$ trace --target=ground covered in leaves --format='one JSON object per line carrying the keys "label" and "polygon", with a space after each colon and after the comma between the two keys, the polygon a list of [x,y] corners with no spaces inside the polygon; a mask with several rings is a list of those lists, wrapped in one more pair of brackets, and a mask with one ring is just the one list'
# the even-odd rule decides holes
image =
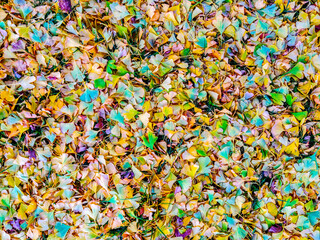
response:
{"label": "ground covered in leaves", "polygon": [[0,6],[0,239],[124,239],[141,240],[168,239],[217,240],[268,239],[320,239],[319,165],[320,103],[320,58],[319,53],[320,13],[318,1],[282,0],[202,0],[198,1],[130,0],[115,1],[95,0],[54,1],[32,0],[3,0]]}

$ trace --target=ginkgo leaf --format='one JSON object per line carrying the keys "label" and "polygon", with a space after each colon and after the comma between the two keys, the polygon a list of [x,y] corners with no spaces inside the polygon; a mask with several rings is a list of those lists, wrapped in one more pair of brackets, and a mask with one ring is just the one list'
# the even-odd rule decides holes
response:
{"label": "ginkgo leaf", "polygon": [[286,99],[284,95],[280,93],[272,93],[270,94],[272,98],[272,99],[276,104],[281,105],[286,101]]}
{"label": "ginkgo leaf", "polygon": [[124,118],[121,114],[121,113],[114,110],[112,110],[110,114],[110,118],[113,120],[118,121],[120,123],[124,124]]}
{"label": "ginkgo leaf", "polygon": [[154,145],[158,138],[159,137],[156,137],[153,133],[149,132],[148,133],[148,139],[144,136],[142,136],[143,144],[149,148],[153,150],[154,149]]}
{"label": "ginkgo leaf", "polygon": [[196,44],[201,47],[203,48],[207,48],[207,40],[205,36],[201,36],[197,38],[197,40]]}
{"label": "ginkgo leaf", "polygon": [[234,239],[237,240],[241,240],[245,239],[245,238],[247,234],[247,232],[242,228],[238,225],[237,225],[234,232]]}
{"label": "ginkgo leaf", "polygon": [[320,55],[314,55],[311,60],[313,66],[319,70],[320,70]]}
{"label": "ginkgo leaf", "polygon": [[229,19],[222,16],[221,12],[219,12],[216,17],[214,21],[213,19],[213,25],[217,28],[221,35],[222,34],[223,34],[226,29],[231,23]]}
{"label": "ginkgo leaf", "polygon": [[106,83],[104,79],[98,78],[100,79],[96,79],[95,78],[94,83],[95,88],[104,89],[106,87]]}
{"label": "ginkgo leaf", "polygon": [[183,193],[184,193],[191,187],[192,183],[192,178],[190,177],[187,178],[182,180],[179,180],[178,182],[181,187]]}
{"label": "ginkgo leaf", "polygon": [[192,178],[196,175],[197,170],[199,169],[199,166],[195,164],[191,163],[191,165],[186,164],[181,171],[183,173]]}
{"label": "ginkgo leaf", "polygon": [[291,113],[298,119],[296,120],[300,121],[308,116],[308,112],[307,111],[303,111],[301,112]]}
{"label": "ginkgo leaf", "polygon": [[55,230],[56,229],[58,233],[57,232],[58,237],[63,238],[65,238],[70,228],[71,227],[67,225],[60,222],[57,222],[55,226]]}
{"label": "ginkgo leaf", "polygon": [[304,64],[300,62],[299,62],[286,74],[291,74],[301,79],[301,77],[302,79],[304,75],[303,72],[304,68]]}
{"label": "ginkgo leaf", "polygon": [[212,163],[210,158],[206,156],[207,157],[201,157],[198,159],[199,165],[198,175],[202,174],[206,174],[210,173],[211,169],[213,166],[208,164]]}
{"label": "ginkgo leaf", "polygon": [[97,90],[86,89],[86,91],[80,96],[80,100],[84,102],[91,102],[96,99],[99,95],[99,91]]}
{"label": "ginkgo leaf", "polygon": [[80,82],[84,80],[85,76],[81,71],[77,65],[75,65],[74,69],[71,73],[72,77],[76,80]]}
{"label": "ginkgo leaf", "polygon": [[257,22],[256,29],[257,33],[261,32],[264,33],[268,32],[269,27],[269,23],[268,25],[267,23],[262,21],[259,19],[258,20],[258,24]]}
{"label": "ginkgo leaf", "polygon": [[29,90],[35,88],[34,84],[31,83],[34,83],[36,80],[37,79],[33,76],[26,76],[19,80],[20,87],[21,85],[21,90]]}

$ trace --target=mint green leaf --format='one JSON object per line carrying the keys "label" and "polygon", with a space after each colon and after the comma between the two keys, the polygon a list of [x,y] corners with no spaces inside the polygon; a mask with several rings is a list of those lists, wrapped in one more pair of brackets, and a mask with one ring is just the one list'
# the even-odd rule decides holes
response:
{"label": "mint green leaf", "polygon": [[114,110],[112,110],[110,114],[110,117],[111,119],[123,124],[125,124],[124,121],[124,117],[120,114],[121,113]]}
{"label": "mint green leaf", "polygon": [[207,48],[207,40],[205,36],[201,36],[197,38],[197,40],[196,44],[201,47],[203,48]]}
{"label": "mint green leaf", "polygon": [[20,6],[22,7],[18,9],[18,10],[23,17],[23,18],[27,18],[25,17],[30,14],[33,10],[31,6],[27,5],[22,5],[24,6]]}
{"label": "mint green leaf", "polygon": [[265,59],[266,59],[270,52],[270,50],[267,46],[263,45],[255,52],[259,55],[259,56]]}
{"label": "mint green leaf", "polygon": [[301,214],[298,218],[298,220],[296,224],[297,228],[301,229],[301,230],[305,229],[309,229],[311,226],[310,227],[310,222],[308,218],[304,216],[301,216]]}
{"label": "mint green leaf", "polygon": [[8,211],[0,209],[0,224],[1,222],[2,224],[5,219],[8,213]]}
{"label": "mint green leaf", "polygon": [[213,25],[217,28],[221,35],[223,34],[226,29],[231,23],[229,19],[223,17],[221,13],[222,12],[218,13],[215,20],[213,20]]}
{"label": "mint green leaf", "polygon": [[263,120],[258,116],[260,115],[256,115],[251,121],[251,124],[253,124],[258,127],[262,126],[264,124]]}
{"label": "mint green leaf", "polygon": [[198,175],[202,174],[206,174],[210,173],[212,166],[213,165],[208,165],[211,163],[211,159],[210,158],[206,156],[207,157],[200,157],[198,160],[199,164]]}
{"label": "mint green leaf", "polygon": [[99,93],[99,91],[98,90],[94,90],[86,89],[86,91],[80,96],[80,100],[84,102],[90,102],[94,100],[98,97]]}
{"label": "mint green leaf", "polygon": [[276,13],[277,7],[274,3],[273,5],[270,5],[265,8],[260,10],[262,12],[270,17],[274,17]]}
{"label": "mint green leaf", "polygon": [[85,76],[80,70],[78,66],[77,65],[73,68],[75,69],[71,72],[72,77],[79,82],[83,81],[85,77]]}
{"label": "mint green leaf", "polygon": [[58,231],[57,236],[61,238],[65,238],[65,235],[66,237],[68,231],[70,228],[71,227],[67,225],[59,222],[57,222],[55,226],[55,229]]}
{"label": "mint green leaf", "polygon": [[224,148],[220,151],[218,153],[219,156],[225,158],[227,161],[229,159],[230,149],[229,147],[226,147]]}
{"label": "mint green leaf", "polygon": [[262,22],[259,18],[256,29],[256,33],[263,32],[263,33],[268,32],[269,24],[268,24],[264,22]]}
{"label": "mint green leaf", "polygon": [[32,40],[39,43],[45,42],[46,38],[47,40],[47,35],[42,33],[42,31],[35,29],[33,29],[33,35],[30,31],[29,35],[30,35]]}
{"label": "mint green leaf", "polygon": [[236,226],[236,229],[234,233],[234,237],[233,235],[234,240],[241,240],[245,238],[247,234],[247,232],[239,226]]}
{"label": "mint green leaf", "polygon": [[192,183],[192,178],[190,177],[187,178],[182,180],[179,180],[178,182],[181,188],[183,193],[184,193],[191,187]]}
{"label": "mint green leaf", "polygon": [[320,218],[320,212],[318,211],[315,211],[307,213],[308,218],[312,226],[316,225],[318,222]]}

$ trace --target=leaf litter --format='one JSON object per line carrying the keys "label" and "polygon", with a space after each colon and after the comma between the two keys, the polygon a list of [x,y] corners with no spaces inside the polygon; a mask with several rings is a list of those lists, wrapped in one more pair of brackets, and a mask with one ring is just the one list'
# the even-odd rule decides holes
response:
{"label": "leaf litter", "polygon": [[191,239],[195,240],[216,239],[320,239],[319,167],[320,101],[319,73],[320,65],[319,48],[320,24],[319,5],[317,1],[277,0],[160,1],[156,0],[140,1],[61,0],[57,1],[27,0],[8,0],[0,4],[0,189],[0,239],[11,239]]}

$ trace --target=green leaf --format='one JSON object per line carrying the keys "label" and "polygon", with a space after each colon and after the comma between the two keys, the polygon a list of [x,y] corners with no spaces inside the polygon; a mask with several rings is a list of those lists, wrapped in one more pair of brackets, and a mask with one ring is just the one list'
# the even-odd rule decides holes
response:
{"label": "green leaf", "polygon": [[293,102],[297,99],[296,97],[292,98],[293,97],[289,94],[287,95],[286,96],[286,101],[289,106],[292,106]]}
{"label": "green leaf", "polygon": [[68,231],[70,228],[71,227],[67,225],[59,222],[57,222],[55,226],[55,229],[58,231],[57,236],[61,238],[65,238],[65,235],[66,237]]}
{"label": "green leaf", "polygon": [[[306,205],[305,203],[305,207],[307,211],[314,211],[314,205],[312,200],[310,200]],[[309,219],[310,221],[310,218]]]}
{"label": "green leaf", "polygon": [[33,7],[26,5],[22,5],[24,6],[20,6],[22,7],[18,9],[18,10],[23,17],[26,18],[27,15],[31,13],[33,9],[31,8]]}
{"label": "green leaf", "polygon": [[300,215],[298,218],[298,220],[296,224],[297,228],[299,228],[301,230],[305,229],[309,229],[311,226],[310,227],[310,222],[308,218],[304,216]]}
{"label": "green leaf", "polygon": [[64,98],[64,99],[68,104],[72,104],[76,102],[77,100],[76,96],[75,95],[71,95]]}
{"label": "green leaf", "polygon": [[196,150],[199,155],[202,156],[207,156],[206,152],[202,150],[198,149]]}
{"label": "green leaf", "polygon": [[201,36],[197,38],[197,40],[196,44],[201,47],[203,48],[207,48],[207,40],[205,36]]}
{"label": "green leaf", "polygon": [[299,200],[295,199],[291,201],[292,198],[290,196],[289,198],[284,206],[284,207],[288,206],[292,207],[296,204],[299,202],[297,201]]}
{"label": "green leaf", "polygon": [[80,100],[84,102],[90,102],[96,99],[99,95],[99,91],[97,90],[86,89],[86,91],[80,96]]}
{"label": "green leaf", "polygon": [[307,111],[303,111],[301,112],[291,113],[294,115],[298,121],[300,121],[308,116],[308,112]]}
{"label": "green leaf", "polygon": [[279,93],[272,93],[270,94],[272,98],[272,99],[275,103],[279,105],[283,105],[283,104],[286,100],[285,96]]}
{"label": "green leaf", "polygon": [[153,150],[154,149],[154,145],[158,138],[159,137],[156,137],[153,133],[149,132],[148,133],[148,139],[144,136],[142,136],[143,144],[149,148]]}
{"label": "green leaf", "polygon": [[115,63],[115,60],[110,60],[109,62],[108,60],[107,68],[107,72],[110,74],[112,74],[112,69],[117,69],[117,66],[113,63]]}
{"label": "green leaf", "polygon": [[167,64],[163,63],[161,63],[159,70],[159,74],[161,77],[168,73],[172,68],[172,67]]}
{"label": "green leaf", "polygon": [[117,69],[117,73],[119,76],[123,76],[127,73],[129,73],[129,71],[123,66],[118,66]]}
{"label": "green leaf", "polygon": [[270,52],[270,50],[267,46],[263,45],[258,49],[257,49],[256,53],[261,57],[265,59],[266,59]]}
{"label": "green leaf", "polygon": [[125,27],[118,25],[116,25],[117,31],[119,36],[122,37],[126,37],[128,34],[128,29]]}
{"label": "green leaf", "polygon": [[187,48],[185,49],[180,52],[181,56],[188,56],[190,52],[190,48]]}
{"label": "green leaf", "polygon": [[304,75],[303,72],[304,68],[304,64],[300,62],[299,62],[286,74],[291,74],[301,79],[301,77],[302,79]]}
{"label": "green leaf", "polygon": [[5,219],[8,213],[8,211],[0,209],[0,224],[1,222],[2,224]]}
{"label": "green leaf", "polygon": [[8,111],[7,113],[6,109],[0,109],[0,120],[1,120],[7,117],[8,115]]}
{"label": "green leaf", "polygon": [[106,83],[104,79],[100,78],[99,79],[95,79],[94,82],[94,86],[95,88],[104,89],[106,87]]}
{"label": "green leaf", "polygon": [[256,115],[253,119],[252,117],[251,124],[253,124],[258,127],[262,126],[264,123],[262,119],[261,119],[259,115]]}
{"label": "green leaf", "polygon": [[220,152],[219,150],[218,154],[219,156],[227,160],[229,159],[230,152],[230,148],[228,147],[223,148]]}

